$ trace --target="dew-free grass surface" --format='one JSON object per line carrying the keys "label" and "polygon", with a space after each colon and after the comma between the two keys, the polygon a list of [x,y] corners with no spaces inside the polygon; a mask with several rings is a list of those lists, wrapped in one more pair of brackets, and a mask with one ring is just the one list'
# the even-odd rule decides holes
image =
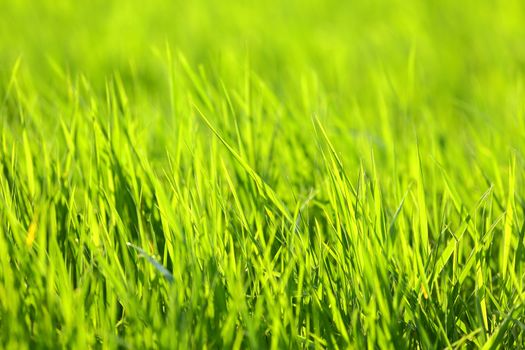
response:
{"label": "dew-free grass surface", "polygon": [[281,1],[5,0],[0,3],[0,348],[37,348],[236,348],[251,349],[344,348],[367,349],[523,348],[525,341],[525,4],[520,0],[492,1],[359,1],[301,0]]}

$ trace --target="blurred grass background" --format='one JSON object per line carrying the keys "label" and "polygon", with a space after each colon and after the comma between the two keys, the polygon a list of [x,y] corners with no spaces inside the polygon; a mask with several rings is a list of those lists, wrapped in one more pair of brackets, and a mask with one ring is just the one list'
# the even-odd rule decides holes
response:
{"label": "blurred grass background", "polygon": [[[142,106],[148,110],[135,116],[137,121],[152,128],[155,120],[161,125],[167,123],[165,117],[152,118],[151,108],[167,113],[170,104],[169,87],[170,74],[166,60],[167,49],[182,53],[191,66],[216,83],[243,88],[245,72],[255,72],[282,104],[300,106],[302,117],[290,117],[292,108],[288,108],[287,116],[299,129],[311,130],[311,116],[316,114],[328,122],[349,159],[357,164],[369,145],[359,148],[355,139],[361,137],[375,141],[381,161],[379,166],[393,164],[395,158],[387,151],[392,149],[394,138],[401,153],[413,147],[418,129],[432,131],[418,141],[423,144],[447,144],[450,162],[471,162],[479,142],[495,155],[523,148],[524,111],[525,27],[525,5],[520,1],[467,1],[460,4],[453,1],[426,2],[381,0],[367,1],[182,1],[40,1],[19,0],[1,2],[0,14],[0,76],[7,83],[18,58],[27,83],[39,90],[38,103],[52,107],[58,91],[66,91],[68,82],[60,79],[83,75],[102,97],[109,77],[118,74],[129,93],[136,109]],[[508,157],[495,157],[504,167]],[[174,81],[182,85],[183,76],[179,74]]]}
{"label": "blurred grass background", "polygon": [[21,55],[37,76],[44,75],[49,68],[46,63],[50,58],[74,72],[100,78],[113,70],[124,71],[132,69],[152,80],[157,63],[151,51],[167,44],[182,51],[191,62],[214,65],[224,69],[248,55],[254,70],[275,80],[296,77],[308,69],[314,69],[331,88],[340,87],[349,88],[348,93],[373,90],[368,83],[380,68],[390,74],[404,76],[411,52],[415,50],[418,73],[418,87],[430,93],[442,90],[457,94],[484,84],[499,85],[494,76],[514,81],[522,71],[525,58],[522,18],[524,10],[522,1],[466,1],[460,5],[453,1],[428,2],[408,1],[285,1],[198,1],[188,2],[152,0],[146,3],[138,1],[41,1],[18,0],[2,2],[1,38],[3,71],[8,71],[17,57]]}

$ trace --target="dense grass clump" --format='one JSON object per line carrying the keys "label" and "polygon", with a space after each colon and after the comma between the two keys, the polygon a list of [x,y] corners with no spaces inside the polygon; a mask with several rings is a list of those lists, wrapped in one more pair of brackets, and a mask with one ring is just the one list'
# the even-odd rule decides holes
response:
{"label": "dense grass clump", "polygon": [[0,3],[0,348],[35,348],[350,348],[363,349],[524,348],[525,336],[525,4],[519,0],[497,2],[461,1],[422,2],[394,0],[345,2],[332,0],[252,1],[111,1],[19,0]]}

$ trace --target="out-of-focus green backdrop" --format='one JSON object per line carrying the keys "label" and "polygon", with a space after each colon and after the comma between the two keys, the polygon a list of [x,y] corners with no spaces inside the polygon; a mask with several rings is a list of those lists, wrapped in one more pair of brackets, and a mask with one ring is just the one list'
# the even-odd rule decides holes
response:
{"label": "out-of-focus green backdrop", "polygon": [[[385,119],[377,118],[379,101],[383,99],[387,108],[394,104],[400,111],[392,120],[401,129],[431,123],[448,135],[454,134],[467,140],[470,136],[465,130],[472,127],[487,133],[487,146],[491,146],[490,130],[509,133],[505,141],[516,147],[512,140],[520,136],[513,133],[523,127],[523,118],[513,112],[521,102],[525,64],[525,6],[522,1],[446,1],[432,2],[379,0],[365,1],[190,1],[45,1],[11,0],[0,3],[0,76],[7,82],[17,59],[33,84],[49,84],[65,73],[74,76],[83,73],[98,91],[103,91],[107,77],[117,72],[127,86],[136,86],[136,98],[159,99],[161,104],[168,101],[165,56],[166,48],[183,53],[192,67],[199,67],[223,81],[237,81],[241,71],[248,69],[260,76],[282,101],[295,98],[306,81],[313,79],[328,93],[329,108],[346,115],[342,120],[354,129],[380,130]],[[349,116],[348,107],[358,104],[363,117]]]}
{"label": "out-of-focus green backdrop", "polygon": [[522,71],[525,57],[523,16],[524,6],[522,1],[465,1],[460,4],[454,1],[425,2],[413,1],[311,1],[163,1],[68,1],[62,0],[50,1],[9,0],[0,5],[0,38],[2,71],[8,70],[18,56],[22,56],[35,75],[45,75],[50,59],[74,72],[81,72],[91,76],[103,76],[114,70],[125,71],[132,68],[145,79],[153,79],[157,63],[153,52],[167,44],[182,51],[191,61],[226,68],[224,62],[238,62],[248,55],[255,70],[276,80],[291,78],[307,69],[314,69],[331,88],[349,87],[348,93],[372,90],[370,81],[380,68],[393,75],[404,76],[412,52],[417,62],[416,75],[419,89],[432,93],[445,89],[459,98],[473,90],[498,86],[498,79],[515,79]]}

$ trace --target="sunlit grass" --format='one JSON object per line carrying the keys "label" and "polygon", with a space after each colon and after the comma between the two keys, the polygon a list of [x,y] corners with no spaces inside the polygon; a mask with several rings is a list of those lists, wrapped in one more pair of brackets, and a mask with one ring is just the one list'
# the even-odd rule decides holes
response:
{"label": "sunlit grass", "polygon": [[149,348],[485,348],[522,348],[525,341],[525,177],[525,45],[525,9],[520,1],[423,4],[412,1],[364,1],[352,4],[335,1],[302,1],[259,3],[224,1],[193,1],[186,3],[123,1],[39,1],[20,0],[0,4],[0,348],[110,347]]}

